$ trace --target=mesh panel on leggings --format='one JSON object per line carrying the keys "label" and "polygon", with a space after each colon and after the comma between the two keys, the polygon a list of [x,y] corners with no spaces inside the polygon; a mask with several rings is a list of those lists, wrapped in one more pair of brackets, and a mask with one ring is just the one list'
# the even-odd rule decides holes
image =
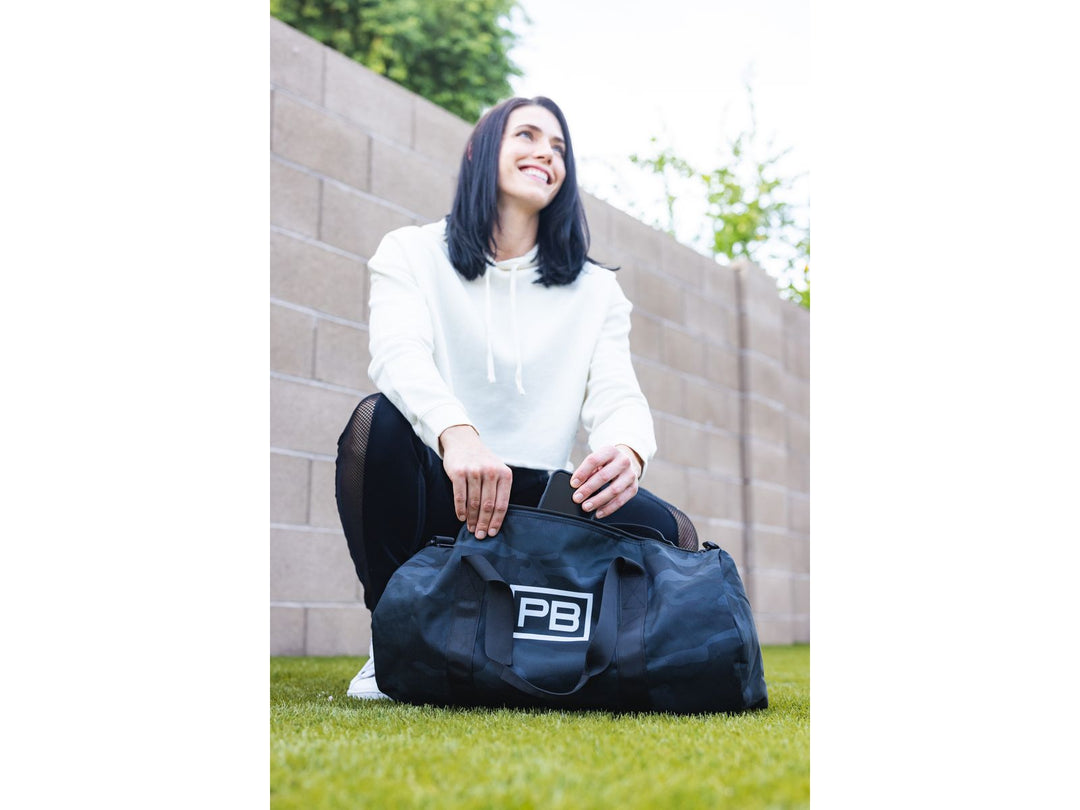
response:
{"label": "mesh panel on leggings", "polygon": [[[336,499],[340,518],[347,537],[352,533],[362,531],[362,517],[365,461],[375,406],[379,395],[375,394],[364,398],[355,409],[347,425],[339,438],[335,486]],[[355,540],[350,537],[350,545]],[[363,539],[356,536],[355,541]]]}
{"label": "mesh panel on leggings", "polygon": [[687,515],[676,507],[669,504],[665,504],[675,519],[678,527],[678,547],[690,550],[697,550],[699,545],[698,536],[695,528]]}

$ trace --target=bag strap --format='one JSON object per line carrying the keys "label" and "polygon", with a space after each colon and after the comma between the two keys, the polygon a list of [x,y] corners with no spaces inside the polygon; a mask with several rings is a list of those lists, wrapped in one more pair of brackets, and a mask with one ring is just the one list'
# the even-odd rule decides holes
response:
{"label": "bag strap", "polygon": [[[522,692],[538,698],[569,696],[579,691],[595,676],[608,668],[615,656],[617,641],[629,648],[619,653],[620,667],[625,659],[628,670],[627,675],[638,674],[638,682],[629,689],[639,703],[645,693],[643,636],[645,572],[639,564],[624,557],[614,557],[605,574],[597,625],[586,652],[582,674],[576,685],[567,691],[551,691],[535,685],[512,668],[512,654],[514,626],[513,596],[511,588],[484,557],[477,555],[465,555],[461,559],[476,572],[486,586],[485,610],[486,624],[484,651],[488,658],[501,666],[500,675],[502,680]],[[620,621],[620,612],[630,619],[629,623]],[[624,680],[620,672],[621,687]]]}

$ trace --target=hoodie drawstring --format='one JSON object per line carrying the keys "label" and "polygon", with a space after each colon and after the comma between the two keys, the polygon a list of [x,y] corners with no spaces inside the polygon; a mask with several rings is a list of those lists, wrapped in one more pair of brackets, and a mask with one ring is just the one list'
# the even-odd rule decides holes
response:
{"label": "hoodie drawstring", "polygon": [[[518,322],[518,317],[516,299],[516,279],[521,263],[510,268],[510,305],[515,355],[515,384],[518,394],[523,396],[526,392],[523,387],[523,363]],[[487,379],[489,383],[496,383],[494,363],[493,336],[491,301],[491,273],[495,271],[493,266],[489,266],[484,272],[485,282],[485,323],[487,347]]]}
{"label": "hoodie drawstring", "polygon": [[519,333],[516,303],[516,280],[520,264],[511,267],[510,297],[511,305],[511,316],[516,359],[515,378],[516,389],[519,395],[525,394],[522,381],[523,372],[522,367],[522,356]]}
{"label": "hoodie drawstring", "polygon": [[487,346],[487,379],[489,383],[495,383],[496,379],[494,367],[491,306],[490,281],[493,268],[489,267],[484,271],[485,283],[485,322]]}

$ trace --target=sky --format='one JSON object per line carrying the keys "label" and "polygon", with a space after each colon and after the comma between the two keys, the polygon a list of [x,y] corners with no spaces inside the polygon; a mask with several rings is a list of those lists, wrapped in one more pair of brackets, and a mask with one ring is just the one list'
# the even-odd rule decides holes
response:
{"label": "sky", "polygon": [[579,163],[579,183],[587,191],[626,210],[628,200],[638,218],[663,217],[659,186],[645,178],[627,159],[631,153],[649,153],[651,137],[657,136],[693,165],[708,169],[719,165],[719,146],[750,124],[745,83],[752,85],[759,137],[773,140],[775,150],[792,149],[778,167],[786,177],[804,176],[792,191],[792,201],[806,203],[809,198],[808,134],[810,74],[810,0],[666,0],[662,3],[633,0],[522,0],[531,25],[515,15],[511,23],[522,39],[510,55],[525,74],[510,81],[517,96],[547,95],[557,102],[567,117]]}

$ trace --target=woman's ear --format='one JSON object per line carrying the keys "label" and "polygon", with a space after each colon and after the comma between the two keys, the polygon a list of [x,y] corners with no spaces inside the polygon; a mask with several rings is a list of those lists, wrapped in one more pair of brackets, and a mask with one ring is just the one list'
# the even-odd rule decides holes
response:
{"label": "woman's ear", "polygon": [[471,161],[472,153],[472,141],[470,140],[467,145],[466,156],[466,160]]}

